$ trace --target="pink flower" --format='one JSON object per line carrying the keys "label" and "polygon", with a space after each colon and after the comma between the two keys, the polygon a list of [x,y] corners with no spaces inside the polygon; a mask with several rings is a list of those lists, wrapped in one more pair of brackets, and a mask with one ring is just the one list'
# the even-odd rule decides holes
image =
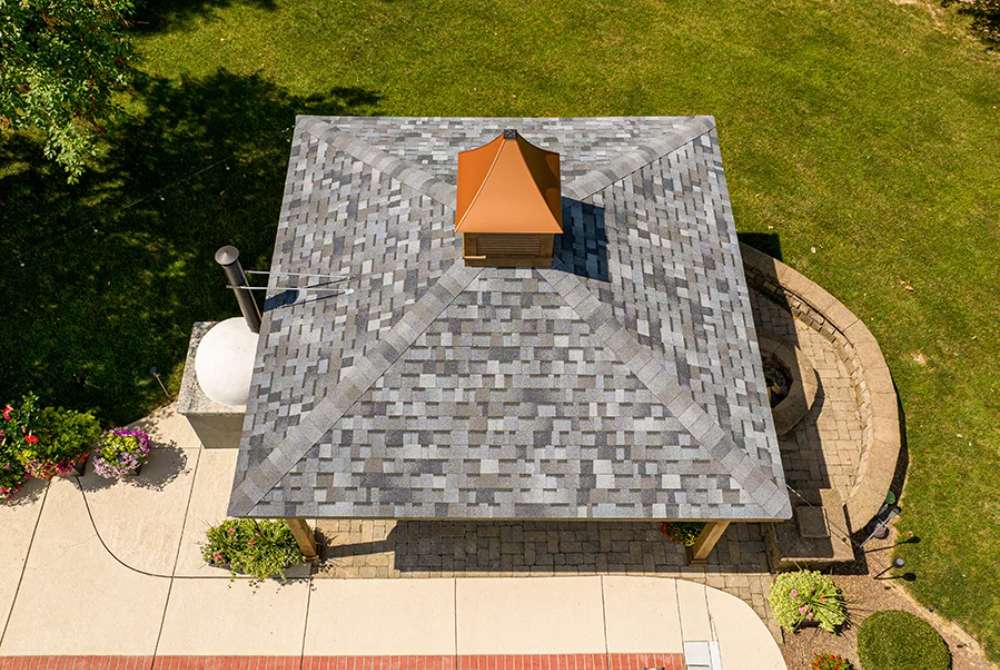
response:
{"label": "pink flower", "polygon": [[807,605],[803,605],[798,608],[799,614],[805,614],[808,609]]}
{"label": "pink flower", "polygon": [[28,433],[24,438],[27,443],[33,445],[37,444],[39,442],[39,438],[36,435]]}
{"label": "pink flower", "polygon": [[13,408],[9,403],[4,409],[2,414],[4,421],[11,421],[12,416]]}
{"label": "pink flower", "polygon": [[213,554],[212,558],[214,562],[218,564],[223,562],[223,557],[222,553],[217,551]]}
{"label": "pink flower", "polygon": [[790,594],[792,598],[796,598],[798,597],[798,593],[797,589],[793,588],[792,590],[791,588]]}

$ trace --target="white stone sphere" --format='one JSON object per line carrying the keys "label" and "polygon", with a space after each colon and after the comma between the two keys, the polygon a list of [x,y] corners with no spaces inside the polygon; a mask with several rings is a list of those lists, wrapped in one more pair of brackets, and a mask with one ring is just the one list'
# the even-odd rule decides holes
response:
{"label": "white stone sphere", "polygon": [[232,406],[243,406],[247,402],[258,339],[258,335],[250,330],[244,318],[234,317],[219,322],[208,330],[199,343],[195,358],[195,370],[198,383],[204,393],[213,401]]}

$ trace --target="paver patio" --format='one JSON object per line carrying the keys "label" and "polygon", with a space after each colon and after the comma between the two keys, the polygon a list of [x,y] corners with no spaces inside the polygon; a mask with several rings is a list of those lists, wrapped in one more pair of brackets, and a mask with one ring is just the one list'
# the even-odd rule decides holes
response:
{"label": "paver patio", "polygon": [[[0,553],[0,624],[0,664],[6,670],[55,655],[80,667],[114,667],[106,656],[132,656],[134,667],[199,667],[184,658],[269,657],[274,667],[299,667],[303,659],[383,658],[420,655],[467,667],[487,667],[496,654],[519,655],[530,668],[533,658],[555,658],[553,654],[581,654],[607,668],[608,663],[641,664],[642,654],[681,654],[685,640],[717,640],[728,664],[758,653],[759,667],[785,667],[766,625],[740,599],[693,582],[658,577],[583,575],[520,579],[507,577],[402,579],[315,579],[257,584],[197,564],[197,544],[204,526],[222,519],[234,453],[201,449],[186,433],[160,433],[163,444],[137,481],[107,485],[90,473],[81,481],[96,524],[111,551],[131,567],[122,566],[98,541],[75,481],[56,479],[47,486],[36,484],[16,504],[0,507],[0,521],[8,533]],[[733,588],[709,569],[682,575]]]}

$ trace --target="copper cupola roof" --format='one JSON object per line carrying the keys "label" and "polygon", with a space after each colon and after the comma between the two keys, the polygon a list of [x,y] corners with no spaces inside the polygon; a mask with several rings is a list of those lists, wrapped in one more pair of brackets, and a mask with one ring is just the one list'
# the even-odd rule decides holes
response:
{"label": "copper cupola roof", "polygon": [[458,233],[562,234],[562,214],[560,184],[559,154],[539,148],[528,142],[515,130],[504,130],[502,134],[483,146],[458,153],[458,163],[455,226]]}

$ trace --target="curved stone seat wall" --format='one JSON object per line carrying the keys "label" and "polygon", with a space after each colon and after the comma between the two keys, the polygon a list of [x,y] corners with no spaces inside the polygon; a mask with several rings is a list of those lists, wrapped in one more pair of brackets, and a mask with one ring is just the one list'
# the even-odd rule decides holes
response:
{"label": "curved stone seat wall", "polygon": [[818,332],[834,346],[849,371],[862,423],[862,445],[857,477],[845,503],[852,531],[860,530],[876,515],[891,485],[901,445],[901,436],[897,397],[888,367],[877,342],[863,322],[827,291],[785,264],[741,242],[741,250],[748,282],[754,288],[788,306],[793,315]]}

